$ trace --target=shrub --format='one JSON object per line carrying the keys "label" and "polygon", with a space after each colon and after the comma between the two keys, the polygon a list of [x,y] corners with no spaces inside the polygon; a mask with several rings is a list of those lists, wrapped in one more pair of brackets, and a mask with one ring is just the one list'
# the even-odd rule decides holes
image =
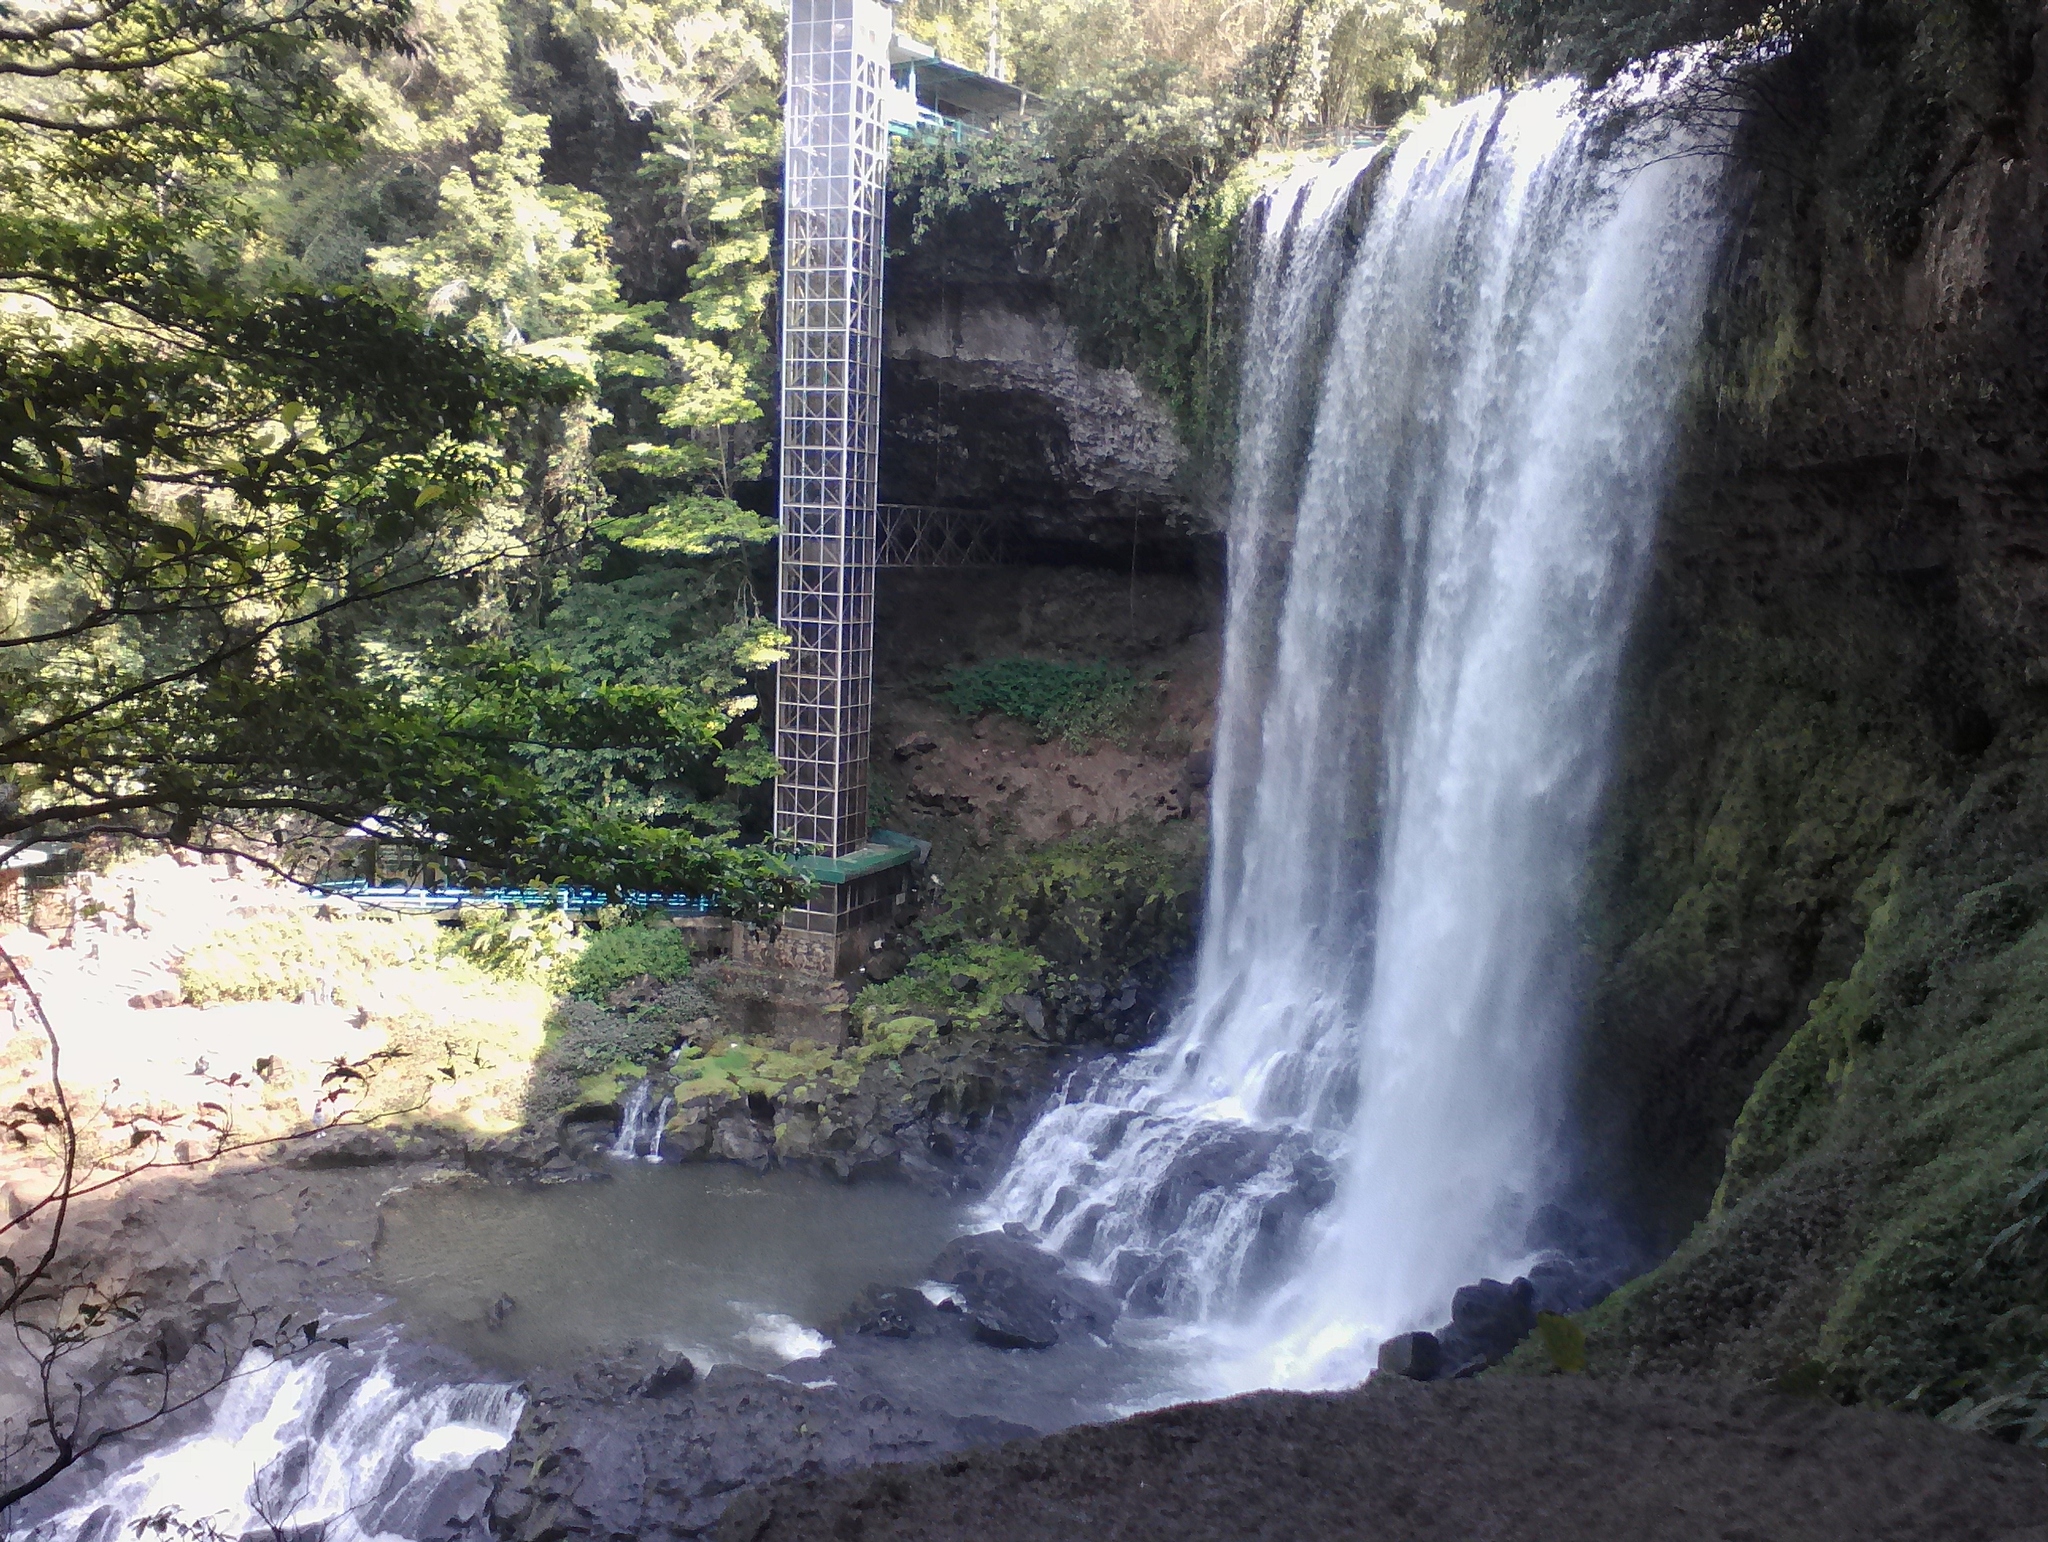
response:
{"label": "shrub", "polygon": [[1081,833],[1033,850],[1015,853],[979,871],[961,875],[948,894],[946,915],[923,925],[928,941],[943,942],[945,933],[993,939],[1038,953],[1060,966],[1113,975],[1176,955],[1192,943],[1202,868],[1200,851],[1185,831],[1133,823]]}
{"label": "shrub", "polygon": [[[945,1010],[964,1023],[977,1026],[999,1009],[1003,996],[1032,989],[1043,975],[1047,960],[1035,952],[996,942],[964,941],[919,956],[908,971],[885,983],[869,984],[859,992],[854,1006],[863,1025],[877,1023],[905,1011]],[[951,981],[961,976],[971,983],[956,989]]]}
{"label": "shrub", "polygon": [[1128,671],[1108,665],[1014,658],[953,670],[948,677],[948,701],[964,716],[995,710],[1029,725],[1043,740],[1059,737],[1075,740],[1116,733],[1126,724],[1138,698],[1138,684]]}
{"label": "shrub", "polygon": [[253,915],[222,929],[185,955],[178,966],[186,999],[197,1005],[270,1000],[350,1003],[357,1000],[362,978],[378,969],[433,958],[436,947],[434,924],[410,919],[371,917],[323,919],[299,912],[279,911]]}
{"label": "shrub", "polygon": [[546,980],[576,957],[580,948],[571,918],[560,910],[528,910],[519,906],[464,906],[458,916],[458,927],[445,944],[445,951],[489,973],[513,980]]}
{"label": "shrub", "polygon": [[591,934],[584,948],[567,967],[567,993],[602,1004],[610,994],[644,975],[666,985],[688,975],[692,959],[686,939],[675,930],[642,925],[627,925],[604,929]]}

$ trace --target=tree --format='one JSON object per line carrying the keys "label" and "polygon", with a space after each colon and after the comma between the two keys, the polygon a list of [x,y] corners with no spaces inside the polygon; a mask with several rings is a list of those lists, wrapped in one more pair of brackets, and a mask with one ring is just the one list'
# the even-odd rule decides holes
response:
{"label": "tree", "polygon": [[[377,624],[399,601],[573,546],[590,510],[564,507],[553,522],[507,520],[548,464],[535,444],[591,386],[587,367],[476,332],[482,305],[421,308],[397,277],[319,283],[266,247],[258,207],[244,192],[345,155],[365,125],[362,103],[337,85],[337,51],[404,50],[407,6],[375,0],[95,0],[0,25],[0,345],[0,848],[101,833],[194,844],[221,827],[260,837],[283,815],[347,826],[372,814],[447,853],[520,877],[719,893],[744,914],[782,908],[801,890],[781,860],[722,831],[592,807],[535,769],[551,751],[671,749],[679,736],[705,737],[702,690],[645,684],[589,685],[555,660],[486,635],[420,650],[380,648]],[[506,143],[463,177],[441,245],[407,260],[431,276],[463,257],[460,218],[530,194],[531,124],[513,120]],[[517,326],[566,294],[590,312],[604,301],[587,204],[560,205],[561,263],[539,294],[471,285]]]}
{"label": "tree", "polygon": [[624,5],[562,4],[565,24],[588,35],[614,70],[623,96],[649,123],[653,144],[638,168],[642,188],[660,207],[662,227],[689,260],[687,289],[678,300],[634,306],[600,334],[599,368],[615,431],[604,437],[597,465],[614,475],[620,506],[607,532],[635,551],[698,557],[736,550],[770,537],[773,526],[741,505],[736,495],[767,477],[767,404],[774,390],[771,309],[775,293],[773,189],[780,183],[780,6],[769,0],[646,0]]}

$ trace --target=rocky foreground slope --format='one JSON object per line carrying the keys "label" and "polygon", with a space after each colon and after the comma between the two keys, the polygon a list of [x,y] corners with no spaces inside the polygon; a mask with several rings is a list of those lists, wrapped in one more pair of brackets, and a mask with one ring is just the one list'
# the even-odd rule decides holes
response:
{"label": "rocky foreground slope", "polygon": [[1887,1542],[2044,1542],[2048,1535],[2048,1468],[2032,1456],[1900,1415],[1843,1410],[1815,1401],[1681,1382],[1488,1379],[1423,1387],[1382,1377],[1355,1392],[1321,1395],[1270,1393],[1164,1410],[1121,1423],[960,1454],[923,1468],[883,1468],[787,1482],[737,1499],[716,1534],[721,1542],[809,1542],[824,1538],[906,1542],[1241,1542],[1320,1539],[1486,1539],[1490,1542],[1618,1542]]}

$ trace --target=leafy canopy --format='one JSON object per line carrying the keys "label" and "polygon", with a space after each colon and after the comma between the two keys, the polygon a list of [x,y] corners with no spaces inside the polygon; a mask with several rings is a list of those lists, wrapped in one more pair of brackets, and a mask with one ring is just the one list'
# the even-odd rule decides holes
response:
{"label": "leafy canopy", "polygon": [[[362,94],[345,89],[339,61],[412,47],[407,5],[359,0],[234,0],[198,5],[103,1],[11,11],[0,25],[0,753],[0,851],[30,839],[117,833],[190,843],[225,828],[255,835],[284,815],[347,825],[375,813],[389,829],[512,876],[721,891],[741,909],[780,906],[797,890],[778,860],[715,831],[595,806],[541,767],[550,752],[666,753],[716,737],[692,689],[584,680],[547,651],[474,627],[428,646],[391,647],[393,608],[428,593],[482,595],[507,570],[536,571],[574,539],[579,506],[560,446],[574,446],[592,375],[573,349],[521,347],[527,328],[561,337],[610,303],[596,209],[539,187],[535,122],[506,116],[497,143],[442,179],[435,228],[407,251],[378,254],[376,271],[323,280],[270,240],[257,191],[343,157],[368,129]],[[537,201],[555,220],[508,246],[506,227]],[[465,303],[417,303],[423,286]]]}

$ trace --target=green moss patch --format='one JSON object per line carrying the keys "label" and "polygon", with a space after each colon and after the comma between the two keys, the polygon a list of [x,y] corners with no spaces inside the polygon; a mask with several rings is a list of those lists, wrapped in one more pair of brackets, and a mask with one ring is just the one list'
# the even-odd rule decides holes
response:
{"label": "green moss patch", "polygon": [[1895,868],[1875,878],[1863,950],[1848,975],[1819,991],[1804,1022],[1761,1078],[1741,1114],[1715,1212],[1669,1263],[1592,1313],[1587,1322],[1596,1357],[1614,1365],[1710,1369],[1767,1381],[1812,1361],[1835,1396],[1938,1411],[2018,1395],[2048,1358],[2048,1261],[2028,1238],[2048,1139],[2048,856],[2048,749],[2036,741],[2011,762],[1986,772]]}
{"label": "green moss patch", "polygon": [[865,986],[855,1000],[855,1020],[866,1042],[877,1027],[892,1019],[931,1022],[919,1013],[943,1012],[958,1023],[980,1027],[1001,1013],[1004,996],[1030,991],[1042,983],[1048,961],[1039,953],[1000,942],[962,941],[918,955],[906,972],[887,982]]}
{"label": "green moss patch", "polygon": [[1181,952],[1193,944],[1202,870],[1202,849],[1182,830],[1127,824],[1082,834],[1017,854],[962,876],[949,895],[946,910],[921,928],[928,939],[942,947],[971,937],[1038,954],[1049,963],[1107,977]]}

